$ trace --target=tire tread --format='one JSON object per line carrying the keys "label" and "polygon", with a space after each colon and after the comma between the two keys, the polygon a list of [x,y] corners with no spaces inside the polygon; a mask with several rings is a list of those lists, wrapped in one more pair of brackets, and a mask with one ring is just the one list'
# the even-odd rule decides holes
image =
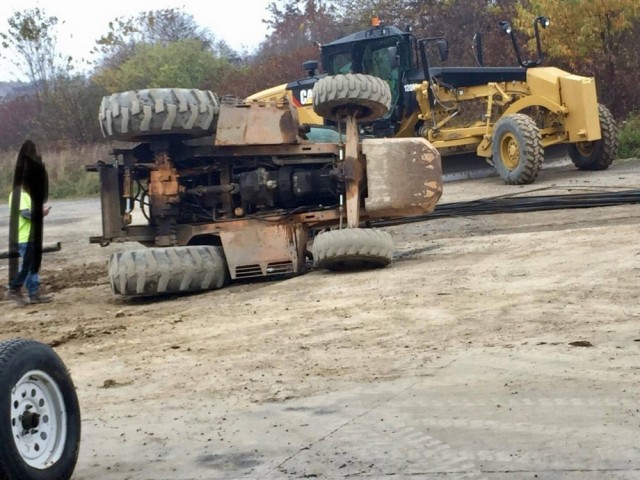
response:
{"label": "tire tread", "polygon": [[568,152],[571,159],[574,164],[578,169],[586,171],[598,171],[607,169],[617,157],[619,148],[618,129],[615,119],[607,107],[599,103],[598,109],[601,132],[601,139],[596,141],[591,155],[587,156],[582,155],[574,144],[568,145]]}
{"label": "tire tread", "polygon": [[352,262],[368,264],[372,267],[378,267],[388,265],[393,258],[394,245],[390,234],[384,230],[374,229],[347,228],[347,229],[335,230],[319,233],[313,241],[312,249],[315,267],[332,270],[340,268],[345,263]]}
{"label": "tire tread", "polygon": [[116,93],[103,97],[100,106],[98,118],[103,136],[114,140],[135,141],[151,136],[164,135],[180,135],[191,138],[206,136],[214,133],[220,108],[218,99],[212,92],[193,89],[169,88],[157,88]]}
{"label": "tire tread", "polygon": [[364,107],[362,116],[358,117],[358,121],[372,121],[382,116],[389,110],[391,103],[391,92],[388,84],[382,79],[368,75],[358,74],[347,74],[324,77],[315,83],[313,90],[313,108],[318,115],[331,120],[338,120],[337,114],[341,107],[352,106]]}
{"label": "tire tread", "polygon": [[2,387],[0,391],[3,395],[8,394],[12,384],[12,368],[23,366],[26,361],[33,362],[33,356],[38,350],[47,355],[47,364],[43,370],[49,369],[48,373],[58,382],[62,392],[69,421],[66,441],[62,458],[50,465],[44,470],[38,470],[36,475],[29,473],[33,468],[19,465],[22,460],[17,453],[8,451],[9,445],[6,438],[3,439],[2,451],[0,455],[0,480],[14,480],[18,478],[22,480],[53,478],[60,480],[67,480],[71,477],[78,458],[81,426],[80,409],[74,385],[68,370],[60,358],[51,347],[36,340],[17,338],[0,341],[0,377],[2,381]]}
{"label": "tire tread", "polygon": [[228,272],[222,247],[206,246],[194,246],[155,248],[147,248],[112,254],[109,261],[108,271],[110,283],[113,293],[128,296],[166,294],[172,293],[189,292],[221,288],[228,281]]}
{"label": "tire tread", "polygon": [[[533,183],[542,167],[544,160],[544,151],[542,147],[542,140],[540,132],[534,120],[526,114],[517,113],[502,117],[494,126],[494,146],[500,143],[500,139],[496,138],[501,132],[501,128],[506,128],[515,133],[514,129],[522,133],[524,141],[524,159],[521,160],[521,164],[515,170],[509,170],[505,168],[499,168],[503,165],[498,164],[496,169],[505,183],[512,185],[520,185]],[[493,161],[495,167],[497,162],[501,162],[497,149],[494,148],[493,155]]]}

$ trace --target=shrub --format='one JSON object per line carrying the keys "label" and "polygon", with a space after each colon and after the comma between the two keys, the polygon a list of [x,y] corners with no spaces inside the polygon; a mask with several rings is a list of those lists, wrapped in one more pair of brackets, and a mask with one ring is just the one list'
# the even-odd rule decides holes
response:
{"label": "shrub", "polygon": [[[99,177],[97,173],[89,173],[85,171],[85,165],[94,163],[100,159],[106,159],[108,152],[108,145],[97,144],[92,146],[71,147],[58,150],[45,150],[40,151],[49,176],[49,198],[54,199],[76,197],[90,197],[99,195]],[[0,203],[6,203],[11,189],[15,165],[18,151],[8,150],[0,153]]]}
{"label": "shrub", "polygon": [[631,114],[626,120],[622,122],[620,129],[619,140],[620,144],[619,155],[620,158],[640,158],[640,115],[636,114]]}

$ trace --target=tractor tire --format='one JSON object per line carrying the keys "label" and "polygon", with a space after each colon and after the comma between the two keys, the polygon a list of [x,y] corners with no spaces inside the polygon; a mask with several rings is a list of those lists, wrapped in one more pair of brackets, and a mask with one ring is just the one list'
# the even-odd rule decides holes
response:
{"label": "tractor tire", "polygon": [[142,141],[150,137],[170,135],[186,138],[196,138],[211,135],[215,130],[219,108],[218,99],[212,92],[192,89],[169,88],[158,88],[117,93],[103,97],[99,111],[99,121],[104,138],[126,141]]}
{"label": "tractor tire", "polygon": [[499,119],[494,126],[492,148],[493,165],[495,169],[505,183],[513,185],[530,184],[535,180],[542,166],[544,159],[544,153],[541,141],[541,134],[533,119],[525,114],[512,114]]}
{"label": "tractor tire", "polygon": [[209,290],[223,287],[228,281],[228,271],[222,247],[206,246],[184,246],[182,247],[148,248],[112,254],[109,261],[109,279],[113,293],[128,296],[139,296],[158,295]]}
{"label": "tractor tire", "polygon": [[324,77],[313,86],[313,106],[315,113],[329,120],[340,120],[344,114],[345,107],[353,107],[358,121],[363,122],[371,121],[381,117],[387,113],[391,104],[391,92],[388,84],[380,78],[361,74],[348,74]]}
{"label": "tractor tire", "polygon": [[81,426],[80,410],[75,388],[68,371],[60,358],[49,346],[33,340],[15,339],[0,342],[0,439],[0,480],[68,480],[74,471],[79,453]]}
{"label": "tractor tire", "polygon": [[590,142],[580,142],[568,145],[567,149],[570,157],[575,166],[580,170],[591,171],[606,170],[617,157],[619,144],[618,141],[618,128],[612,115],[608,109],[603,105],[599,104],[598,108],[601,132],[601,139]]}
{"label": "tractor tire", "polygon": [[391,262],[394,250],[394,244],[390,234],[383,230],[375,229],[345,228],[347,229],[333,230],[319,233],[315,238],[312,247],[312,253],[315,267],[335,271],[372,269],[384,267]]}

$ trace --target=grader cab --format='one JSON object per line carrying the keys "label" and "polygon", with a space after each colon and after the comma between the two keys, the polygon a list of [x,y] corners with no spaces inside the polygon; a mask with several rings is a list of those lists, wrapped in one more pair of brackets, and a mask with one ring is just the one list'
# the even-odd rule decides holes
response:
{"label": "grader cab", "polygon": [[[479,67],[447,67],[448,43],[444,37],[418,39],[410,32],[375,22],[370,29],[355,33],[321,46],[321,56],[323,71],[330,76],[359,73],[381,78],[389,85],[392,97],[389,112],[382,117],[361,126],[361,135],[377,137],[425,137],[444,155],[474,152],[494,166],[505,183],[512,184],[526,184],[534,181],[544,161],[544,149],[552,145],[566,144],[571,158],[577,168],[584,170],[607,169],[617,154],[617,127],[612,115],[604,105],[598,104],[594,79],[575,75],[557,68],[541,66],[542,56],[539,27],[547,28],[549,22],[546,17],[538,17],[534,22],[538,59],[524,60],[510,24],[501,21],[501,28],[511,37],[518,65],[510,67],[488,67],[483,65],[481,40],[476,36],[476,54]],[[287,96],[299,109],[299,116],[304,123],[323,123],[323,119],[313,113],[316,92],[313,87],[323,76],[316,73],[317,63],[306,62],[309,77],[250,96],[249,100]]]}

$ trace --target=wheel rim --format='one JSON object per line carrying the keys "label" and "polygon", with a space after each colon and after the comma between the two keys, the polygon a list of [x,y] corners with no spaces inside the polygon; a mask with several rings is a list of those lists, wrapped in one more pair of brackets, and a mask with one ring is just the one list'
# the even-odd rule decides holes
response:
{"label": "wheel rim", "polygon": [[61,392],[55,381],[45,372],[38,370],[28,372],[16,383],[11,392],[11,415],[12,435],[19,454],[25,463],[36,469],[45,469],[56,463],[61,457],[65,446],[67,431],[67,418],[64,400]]}
{"label": "wheel rim", "polygon": [[577,150],[579,154],[585,157],[590,157],[593,152],[595,144],[594,142],[577,142],[575,145]]}
{"label": "wheel rim", "polygon": [[515,136],[510,133],[506,133],[502,138],[500,146],[501,161],[507,169],[513,170],[520,164],[520,146]]}

